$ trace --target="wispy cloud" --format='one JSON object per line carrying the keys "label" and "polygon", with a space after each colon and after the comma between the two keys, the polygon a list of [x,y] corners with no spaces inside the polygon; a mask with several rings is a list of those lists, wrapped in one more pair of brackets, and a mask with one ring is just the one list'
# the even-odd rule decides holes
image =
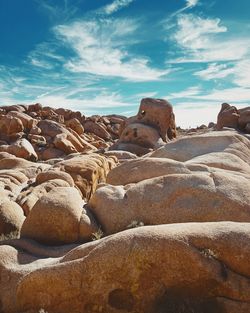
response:
{"label": "wispy cloud", "polygon": [[168,97],[168,98],[173,99],[188,99],[195,100],[212,101],[216,101],[219,103],[223,102],[236,103],[249,102],[250,100],[250,88],[236,87],[229,88],[219,89],[214,88],[209,92],[200,87],[194,86],[180,92],[175,93],[171,93]]}
{"label": "wispy cloud", "polygon": [[228,31],[227,27],[222,24],[220,19],[216,18],[202,18],[199,16],[192,14],[182,14],[178,17],[177,24],[177,30],[172,38],[173,38],[181,49],[183,56],[170,61],[170,62],[175,63],[200,62],[209,62],[228,61],[239,60],[245,57],[249,52],[250,42],[249,38],[243,37],[236,37],[230,38],[221,35]]}
{"label": "wispy cloud", "polygon": [[133,35],[138,27],[138,23],[131,19],[93,19],[91,20],[84,20],[62,25],[55,27],[55,31],[59,39],[76,53],[76,57],[69,60],[65,65],[66,69],[74,73],[88,73],[108,77],[118,77],[133,81],[148,81],[159,80],[163,76],[169,73],[170,69],[162,70],[151,67],[149,59],[145,57],[132,54],[129,50],[130,45],[134,43]]}
{"label": "wispy cloud", "polygon": [[199,1],[200,0],[186,0],[186,7],[193,7],[197,5]]}
{"label": "wispy cloud", "polygon": [[128,6],[133,2],[136,0],[116,0],[111,3],[103,7],[99,10],[99,13],[110,15]]}
{"label": "wispy cloud", "polygon": [[57,5],[53,4],[48,0],[35,0],[39,6],[41,10],[43,10],[47,15],[53,22],[58,21],[66,21],[73,17],[76,13],[78,11],[77,7],[73,6],[73,5],[68,3],[68,0],[64,0],[59,2],[60,4]]}
{"label": "wispy cloud", "polygon": [[177,16],[178,16],[185,11],[194,7],[199,4],[199,0],[186,0],[186,2],[185,6],[179,9],[174,12],[169,16],[162,22],[165,26],[166,29],[169,29],[169,22],[171,22],[171,20]]}
{"label": "wispy cloud", "polygon": [[194,75],[198,76],[203,79],[206,80],[217,79],[224,78],[234,73],[234,68],[226,65],[227,64],[224,64],[210,63],[207,68],[203,70],[195,72]]}
{"label": "wispy cloud", "polygon": [[197,86],[192,86],[194,87],[190,87],[185,90],[178,92],[169,94],[169,95],[166,97],[170,99],[187,98],[192,97],[197,95],[200,94],[201,90],[202,90],[201,87]]}
{"label": "wispy cloud", "polygon": [[203,79],[206,80],[222,79],[228,77],[230,74],[231,78],[231,82],[232,82],[236,85],[243,87],[249,88],[250,86],[250,61],[247,59],[243,59],[232,64],[232,63],[227,64],[223,63],[223,64],[212,63],[208,65],[206,69],[199,71],[195,72],[194,75],[198,76]]}

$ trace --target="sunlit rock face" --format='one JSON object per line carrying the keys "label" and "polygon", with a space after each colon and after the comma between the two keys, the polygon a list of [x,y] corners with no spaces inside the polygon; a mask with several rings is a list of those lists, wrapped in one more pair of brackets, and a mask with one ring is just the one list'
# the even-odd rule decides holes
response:
{"label": "sunlit rock face", "polygon": [[240,130],[246,133],[250,134],[250,107],[242,108],[243,109],[238,109],[234,106],[232,106],[227,103],[223,103],[221,106],[221,109],[218,115],[217,120],[217,130],[220,130],[224,128],[222,127],[228,127]]}
{"label": "sunlit rock face", "polygon": [[[137,116],[128,119],[114,115],[106,117],[94,116],[87,118],[80,113],[64,109],[44,108],[40,105],[6,107],[1,109],[1,116],[10,116],[18,132],[18,137],[11,131],[4,133],[0,143],[0,313],[35,313],[39,312],[58,313],[97,313],[164,313],[168,312],[197,313],[250,313],[250,243],[250,144],[249,135],[232,129],[231,116],[237,117],[238,125],[248,126],[245,112],[224,106],[228,110],[221,118],[221,131],[206,126],[183,132],[176,139],[172,107],[166,101],[155,99],[143,99]],[[9,129],[4,118],[0,128],[4,131]],[[112,145],[117,145],[119,150],[107,149]]]}
{"label": "sunlit rock face", "polygon": [[109,148],[112,150],[123,150],[131,152],[138,155],[142,155],[161,146],[166,142],[176,137],[176,131],[175,118],[171,104],[165,100],[161,99],[143,98],[141,102],[138,113],[137,115],[126,120],[120,128],[120,137],[117,143]]}

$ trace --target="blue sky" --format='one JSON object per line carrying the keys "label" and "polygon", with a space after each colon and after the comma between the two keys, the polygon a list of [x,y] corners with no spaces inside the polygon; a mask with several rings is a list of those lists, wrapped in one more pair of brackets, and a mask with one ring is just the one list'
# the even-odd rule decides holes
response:
{"label": "blue sky", "polygon": [[250,0],[244,0],[162,0],[0,0],[0,105],[37,102],[54,107],[64,107],[82,111],[85,115],[115,113],[130,116],[136,114],[140,99],[144,97],[165,98],[173,104],[177,123],[183,127],[195,126],[215,120],[222,102],[228,102],[240,108],[250,105]]}

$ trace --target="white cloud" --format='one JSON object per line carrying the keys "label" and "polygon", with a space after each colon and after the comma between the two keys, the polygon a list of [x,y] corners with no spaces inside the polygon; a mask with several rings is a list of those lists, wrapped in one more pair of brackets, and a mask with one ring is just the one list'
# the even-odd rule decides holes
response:
{"label": "white cloud", "polygon": [[199,1],[200,0],[186,0],[186,3],[187,7],[193,7],[197,5]]}
{"label": "white cloud", "polygon": [[215,63],[209,64],[207,68],[203,70],[195,72],[194,75],[198,76],[203,79],[205,80],[222,79],[228,77],[230,74],[232,77],[231,81],[238,86],[243,87],[250,87],[250,61],[246,59],[245,59],[238,61],[233,64],[219,64]]}
{"label": "white cloud", "polygon": [[135,94],[133,97],[134,99],[138,99],[139,97],[139,99],[146,98],[152,98],[157,96],[158,92],[154,91],[150,92],[147,92]]}
{"label": "white cloud", "polygon": [[223,90],[217,89],[213,89],[208,93],[204,92],[204,90],[200,88],[195,86],[178,93],[173,93],[167,96],[166,98],[173,99],[179,99],[183,98],[187,99],[209,101],[218,101],[219,103],[226,102],[230,103],[234,102],[235,103],[250,102],[250,88],[237,87],[229,88],[221,89]]}
{"label": "white cloud", "polygon": [[202,18],[196,15],[190,14],[182,14],[178,17],[177,24],[178,29],[173,37],[177,44],[182,48],[182,52],[184,56],[170,61],[170,63],[204,62],[230,61],[235,60],[240,60],[248,54],[250,49],[250,42],[249,38],[241,37],[235,38],[228,38],[221,35],[228,31],[227,27],[221,25],[220,19]]}
{"label": "white cloud", "polygon": [[52,64],[41,59],[40,60],[36,58],[30,58],[30,63],[34,66],[39,67],[45,69],[52,69],[53,67],[53,65]]}
{"label": "white cloud", "polygon": [[168,30],[174,27],[174,24],[169,24],[173,18],[179,15],[188,9],[192,9],[194,7],[198,4],[199,0],[186,0],[186,5],[178,10],[172,13],[168,18],[163,21],[164,27],[167,31]]}
{"label": "white cloud", "polygon": [[68,0],[66,0],[60,1],[58,5],[52,5],[50,1],[48,0],[35,0],[41,9],[46,12],[46,14],[53,22],[56,20],[63,20],[65,21],[71,18],[75,15],[78,10],[77,7],[68,4]]}
{"label": "white cloud", "polygon": [[101,8],[100,12],[105,14],[110,15],[118,11],[119,10],[128,6],[133,2],[136,0],[116,0],[111,3],[107,5],[102,8]]}
{"label": "white cloud", "polygon": [[101,19],[103,20],[79,21],[70,24],[57,26],[55,31],[60,39],[67,45],[74,50],[77,56],[68,61],[65,65],[66,69],[74,73],[88,73],[96,75],[111,77],[120,77],[132,81],[149,81],[158,80],[163,76],[169,73],[171,70],[161,70],[150,67],[149,61],[146,57],[135,56],[128,51],[129,45],[134,42],[132,36],[139,25],[134,20],[126,19]]}
{"label": "white cloud", "polygon": [[224,64],[210,63],[207,68],[203,70],[195,72],[194,75],[198,76],[203,79],[206,80],[217,79],[224,78],[234,73],[234,69],[233,67],[229,67],[225,64]]}
{"label": "white cloud", "polygon": [[250,88],[250,60],[248,59],[247,59],[236,63],[233,70],[234,70],[234,77],[233,82],[239,86]]}
{"label": "white cloud", "polygon": [[194,86],[182,91],[174,93],[171,93],[171,94],[167,96],[167,98],[172,99],[184,98],[188,98],[199,94],[201,92],[201,88],[196,86]]}

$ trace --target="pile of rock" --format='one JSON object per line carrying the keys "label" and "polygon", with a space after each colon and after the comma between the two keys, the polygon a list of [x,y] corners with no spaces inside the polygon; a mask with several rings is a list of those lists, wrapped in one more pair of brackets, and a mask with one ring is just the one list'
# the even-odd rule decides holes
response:
{"label": "pile of rock", "polygon": [[[104,154],[80,152],[71,153],[62,159],[55,159],[45,162],[32,162],[0,151],[0,234],[16,230],[21,232],[21,239],[6,240],[0,243],[0,312],[12,313],[17,312],[35,313],[41,310],[53,313],[83,312],[90,313],[98,312],[107,313],[137,312],[160,313],[166,312],[221,313],[246,313],[250,312],[250,152],[249,136],[234,130],[214,131],[201,127],[202,133],[190,134],[171,141],[176,135],[172,108],[161,100],[143,99],[137,116],[122,124],[121,135],[116,147],[119,151],[110,150]],[[47,117],[36,125],[51,138],[57,138],[61,148],[66,139],[70,142],[67,146],[76,147],[76,142],[70,137],[71,131],[63,137],[58,130],[63,124],[54,113],[48,110],[50,116],[54,119],[48,127]],[[111,116],[110,124],[101,117],[91,117],[83,126],[103,140],[111,140],[105,138],[108,125],[118,124],[119,116]],[[121,148],[140,154],[148,153],[141,158]],[[123,161],[119,166],[115,154]],[[81,132],[81,128],[75,128],[74,132]]]}
{"label": "pile of rock", "polygon": [[142,155],[147,153],[150,151],[158,148],[168,141],[176,137],[175,117],[173,111],[172,105],[165,100],[161,99],[144,98],[141,102],[138,113],[137,115],[125,120],[120,129],[120,138],[114,145],[110,147],[110,150],[123,150],[131,152],[137,155]]}
{"label": "pile of rock", "polygon": [[217,129],[220,130],[224,127],[228,127],[241,130],[242,131],[250,134],[250,107],[242,108],[243,109],[238,109],[234,106],[232,106],[227,103],[223,103],[221,107],[221,109],[218,115],[217,122]]}
{"label": "pile of rock", "polygon": [[47,160],[55,158],[61,158],[71,153],[94,151],[98,149],[109,147],[118,136],[118,131],[120,126],[126,118],[121,116],[108,116],[104,117],[98,116],[94,116],[87,118],[79,112],[63,109],[53,109],[49,107],[43,107],[39,104],[35,104],[30,106],[20,105],[5,107],[1,107],[0,114],[0,152],[7,152],[19,157],[34,161],[39,160]]}

